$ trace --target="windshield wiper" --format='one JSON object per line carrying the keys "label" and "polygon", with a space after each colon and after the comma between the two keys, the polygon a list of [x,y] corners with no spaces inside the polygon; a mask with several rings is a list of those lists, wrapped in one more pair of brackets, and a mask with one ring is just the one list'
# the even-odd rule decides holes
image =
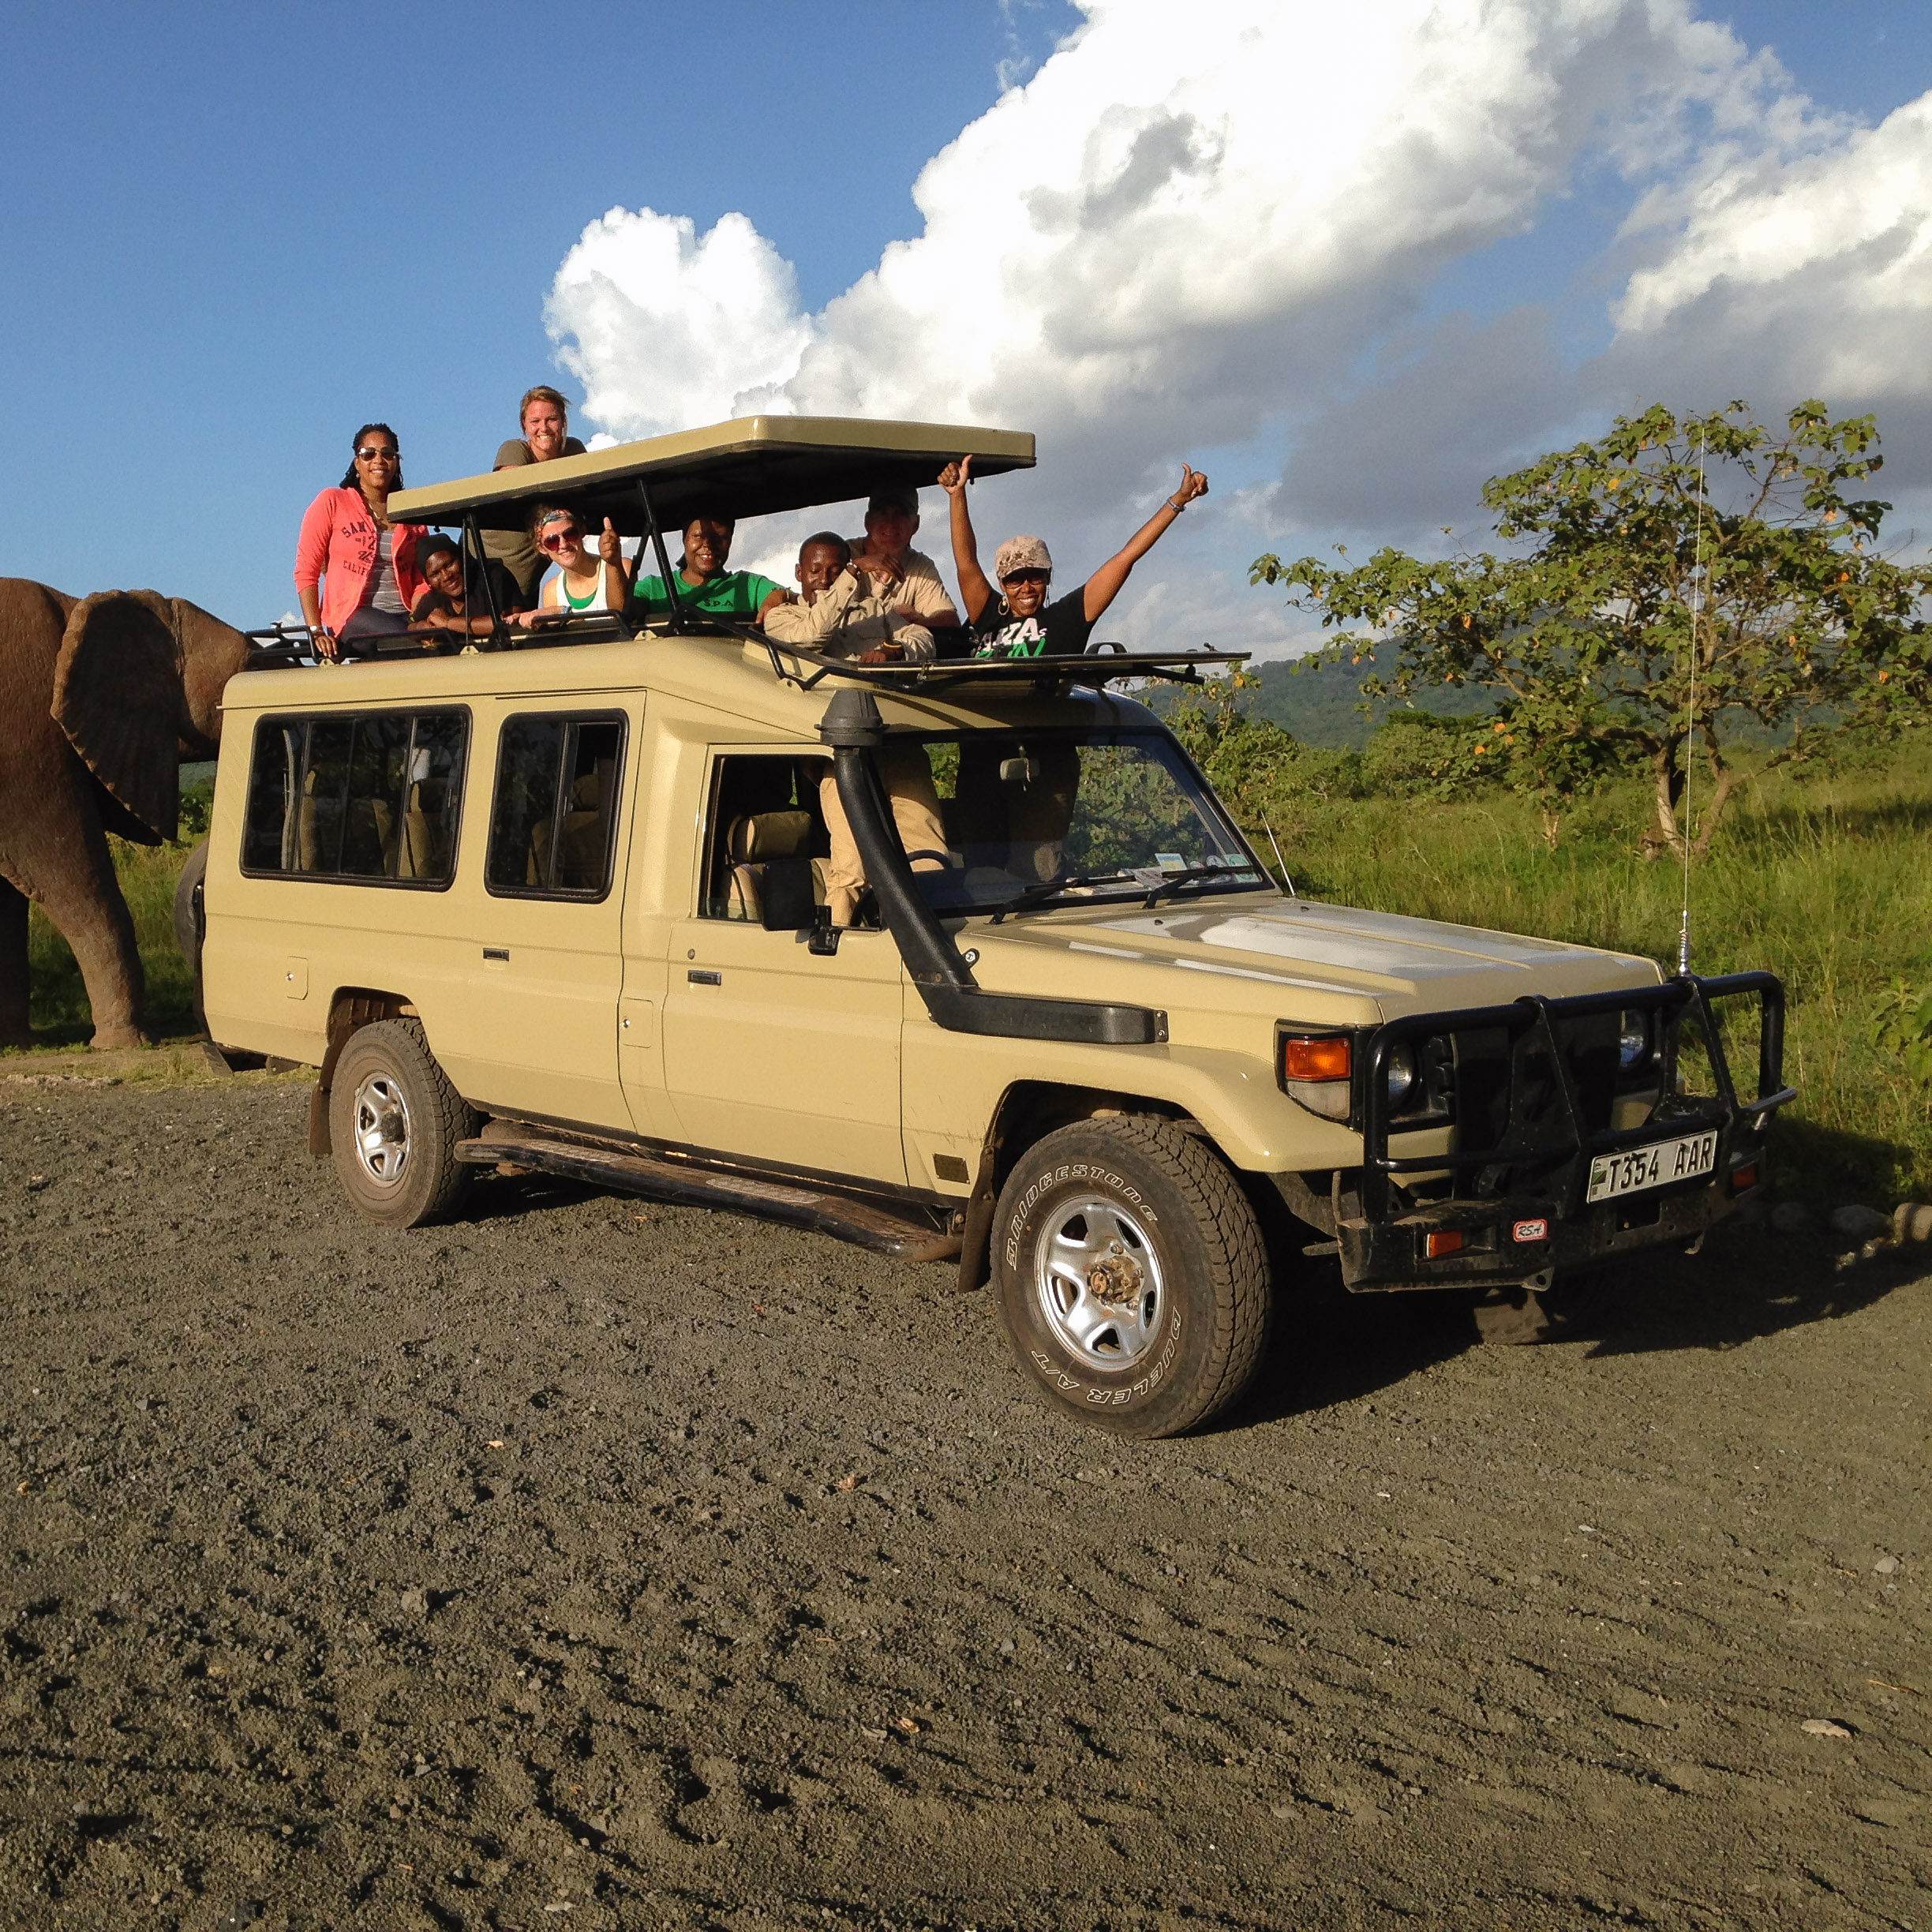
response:
{"label": "windshield wiper", "polygon": [[1159,881],[1149,889],[1143,903],[1145,908],[1152,908],[1163,896],[1184,886],[1214,878],[1232,880],[1252,878],[1256,868],[1215,863],[1192,866]]}
{"label": "windshield wiper", "polygon": [[1011,900],[1000,903],[993,913],[991,923],[998,924],[1009,914],[1020,912],[1045,900],[1075,889],[1118,882],[1139,883],[1132,872],[1118,871],[1053,879],[1028,888]]}

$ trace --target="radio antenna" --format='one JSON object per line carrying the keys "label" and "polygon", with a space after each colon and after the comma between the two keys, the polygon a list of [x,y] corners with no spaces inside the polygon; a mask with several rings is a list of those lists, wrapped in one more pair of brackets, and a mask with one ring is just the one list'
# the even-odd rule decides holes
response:
{"label": "radio antenna", "polygon": [[1696,718],[1695,702],[1698,627],[1704,608],[1703,524],[1705,500],[1706,427],[1700,424],[1698,478],[1687,690],[1684,781],[1679,818],[1679,839],[1682,853],[1682,895],[1678,970],[1680,976],[1690,974],[1691,957],[1690,901],[1692,798]]}

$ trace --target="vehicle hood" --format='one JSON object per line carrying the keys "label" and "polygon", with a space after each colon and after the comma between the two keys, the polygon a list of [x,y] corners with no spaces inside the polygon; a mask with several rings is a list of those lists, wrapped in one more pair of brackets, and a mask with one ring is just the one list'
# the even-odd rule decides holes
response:
{"label": "vehicle hood", "polygon": [[[1383,1019],[1414,1011],[1504,1003],[1530,994],[1552,998],[1656,983],[1661,975],[1654,961],[1637,956],[1283,896],[1245,895],[1206,904],[1095,907],[1021,918],[974,934],[986,951],[1039,948],[1061,953],[1088,983],[1087,998],[1148,998],[1143,975],[1149,967],[1166,968],[1169,1005],[1195,1005],[1171,981],[1174,970],[1222,983],[1212,993],[1201,986],[1203,1002],[1248,1004],[1236,991],[1241,982],[1278,1013],[1328,1014],[1338,1001],[1357,1009],[1367,1001]],[[1113,990],[1109,961],[1137,990]]]}

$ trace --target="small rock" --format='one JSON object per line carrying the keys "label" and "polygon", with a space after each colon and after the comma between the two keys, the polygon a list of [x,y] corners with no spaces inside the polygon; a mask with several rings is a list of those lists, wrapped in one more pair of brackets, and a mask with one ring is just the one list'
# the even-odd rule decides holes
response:
{"label": "small rock", "polygon": [[1874,1567],[1876,1573],[1883,1575],[1895,1574],[1900,1567],[1898,1559],[1895,1556],[1887,1555],[1878,1559]]}
{"label": "small rock", "polygon": [[1801,1728],[1806,1733],[1820,1737],[1839,1739],[1849,1739],[1854,1735],[1852,1730],[1835,1720],[1822,1718],[1814,1718],[1804,1720]]}
{"label": "small rock", "polygon": [[1932,1243],[1932,1205],[1918,1204],[1914,1206],[1907,1233],[1910,1241],[1918,1244]]}
{"label": "small rock", "polygon": [[401,1606],[405,1613],[427,1616],[432,1607],[430,1593],[424,1587],[405,1588],[401,1593]]}
{"label": "small rock", "polygon": [[1898,1244],[1887,1234],[1874,1237],[1865,1241],[1859,1251],[1860,1258],[1868,1262],[1896,1251]]}
{"label": "small rock", "polygon": [[1863,1243],[1891,1234],[1891,1218],[1863,1204],[1849,1203],[1833,1210],[1829,1223],[1834,1232],[1856,1242]]}
{"label": "small rock", "polygon": [[1807,1231],[1811,1222],[1810,1211],[1803,1202],[1784,1201],[1777,1204],[1770,1210],[1769,1223],[1773,1233],[1783,1235],[1794,1235]]}

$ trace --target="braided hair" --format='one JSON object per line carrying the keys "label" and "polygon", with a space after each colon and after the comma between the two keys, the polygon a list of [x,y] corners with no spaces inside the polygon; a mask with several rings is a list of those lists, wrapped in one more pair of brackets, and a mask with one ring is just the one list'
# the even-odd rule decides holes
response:
{"label": "braided hair", "polygon": [[379,432],[387,436],[397,454],[394,487],[401,488],[403,484],[399,450],[399,440],[392,429],[384,422],[370,422],[359,428],[352,440],[352,455],[350,464],[339,487],[359,489],[354,452],[360,447],[365,438],[372,434]]}

